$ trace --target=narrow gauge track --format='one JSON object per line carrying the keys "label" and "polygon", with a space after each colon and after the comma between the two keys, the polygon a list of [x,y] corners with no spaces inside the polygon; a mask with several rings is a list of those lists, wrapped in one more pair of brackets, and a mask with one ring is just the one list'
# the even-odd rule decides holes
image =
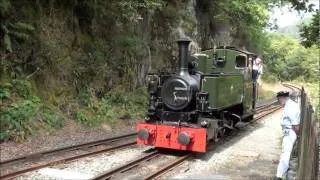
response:
{"label": "narrow gauge track", "polygon": [[[57,149],[35,153],[29,155],[23,156],[16,158],[7,160],[0,162],[0,170],[2,171],[5,167],[30,160],[40,159],[40,158],[54,155],[58,155],[62,153],[74,151],[89,148],[95,147],[103,145],[107,145],[127,139],[135,137],[136,133],[131,133],[123,135],[106,139],[95,141],[77,145],[65,147]],[[46,167],[52,166],[57,164],[64,163],[76,160],[82,158],[99,154],[135,145],[135,141],[128,142],[95,151],[74,156],[59,159],[30,167],[16,171],[5,174],[0,176],[0,179],[10,179],[28,172],[37,170]],[[125,170],[138,166],[138,164],[160,156],[159,151],[149,154],[148,154],[128,163],[123,166],[119,167],[95,177],[94,179],[111,179],[112,175]],[[157,177],[162,174],[170,170],[184,161],[191,157],[192,157],[193,153],[187,153],[177,158],[164,167],[157,171],[147,176],[145,179],[151,179]],[[266,116],[280,109],[280,106],[275,105],[276,102],[274,100],[266,104],[259,106],[257,112],[259,114],[254,121],[249,122],[244,125],[245,126]]]}
{"label": "narrow gauge track", "polygon": [[278,102],[276,97],[274,97],[268,100],[266,100],[258,101],[256,105],[256,111],[259,111],[257,110],[262,109],[274,104],[278,104],[276,103]]}
{"label": "narrow gauge track", "polygon": [[125,172],[125,171],[137,166],[142,163],[145,162],[146,162],[157,157],[161,155],[162,154],[158,151],[154,151],[156,152],[148,153],[138,158],[126,163],[125,165],[121,166],[115,168],[105,172],[93,178],[92,180],[100,180],[109,179],[115,174],[121,172]]}
{"label": "narrow gauge track", "polygon": [[[105,172],[104,172],[90,180],[105,180],[110,179],[116,175],[116,174],[123,173],[147,162],[153,159],[160,158],[162,157],[160,156],[164,156],[164,154],[157,150],[153,149],[155,151],[153,152],[144,154],[144,155],[126,163],[126,164],[114,168]],[[180,154],[178,158],[176,158],[171,162],[162,168],[144,178],[145,179],[152,179],[169,170],[191,157],[193,153],[188,152],[184,152]]]}
{"label": "narrow gauge track", "polygon": [[[119,136],[105,139],[86,143],[56,149],[52,150],[39,152],[4,161],[0,162],[0,170],[3,172],[5,168],[9,168],[19,163],[24,163],[25,161],[40,160],[45,157],[62,154],[68,152],[85,149],[92,148],[100,146],[108,146],[102,149],[95,149],[91,152],[83,153],[79,155],[70,156],[65,158],[55,159],[55,160],[44,163],[29,167],[5,174],[1,173],[0,179],[9,179],[23,174],[32,171],[58,164],[73,161],[82,158],[96,155],[102,153],[119,149],[135,145],[136,144],[134,140],[132,140],[136,135],[136,133],[129,133],[131,134],[126,134]],[[124,143],[118,143],[122,141],[127,141]]]}
{"label": "narrow gauge track", "polygon": [[250,123],[258,120],[278,110],[282,108],[281,107],[280,105],[275,105],[277,106],[272,106],[268,108],[267,108],[264,110],[259,111],[259,113],[261,113],[261,115],[259,114],[257,115],[259,116],[255,117],[256,118],[252,121]]}
{"label": "narrow gauge track", "polygon": [[[99,175],[93,178],[92,180],[103,180],[110,179],[116,175],[117,174],[123,173],[133,168],[137,167],[145,162],[149,161],[152,159],[159,158],[162,152],[156,151],[155,152],[146,154],[131,161],[115,168],[102,173]],[[163,167],[162,167],[155,172],[153,172],[149,174],[145,177],[142,179],[148,180],[152,179],[157,178],[167,172],[181,164],[181,163],[194,156],[194,153],[188,152],[184,152],[184,153],[173,160],[169,162]],[[270,106],[266,106],[260,110],[258,116],[252,121],[246,123],[242,126],[244,127],[268,115],[273,113],[281,108],[279,105],[274,106],[274,102],[268,105]]]}
{"label": "narrow gauge track", "polygon": [[[264,109],[265,108],[270,106],[271,105],[276,105],[277,103],[278,102],[276,97],[273,98],[269,100],[263,101],[261,101],[257,103],[256,112],[258,113],[259,111]],[[300,90],[302,89],[298,87],[290,84],[283,83],[282,85],[285,87],[289,88],[294,95],[298,95]]]}
{"label": "narrow gauge track", "polygon": [[277,106],[278,104],[278,100],[275,98],[272,99],[274,100],[268,103],[270,104],[265,104],[260,106],[256,108],[255,112],[258,113],[264,111],[265,109],[270,107],[271,106]]}
{"label": "narrow gauge track", "polygon": [[297,87],[297,86],[285,83],[282,84],[282,85],[292,90],[293,91],[301,91],[301,88]]}
{"label": "narrow gauge track", "polygon": [[278,107],[281,105],[277,104],[273,103],[275,104],[270,104],[269,106],[265,106],[256,110],[255,113],[256,114],[258,115],[259,114],[263,112],[265,112],[269,109],[276,108],[274,107]]}

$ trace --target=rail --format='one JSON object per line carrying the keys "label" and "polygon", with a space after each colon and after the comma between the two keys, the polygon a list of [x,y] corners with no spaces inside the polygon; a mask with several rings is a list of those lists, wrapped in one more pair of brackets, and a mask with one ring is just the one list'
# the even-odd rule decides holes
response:
{"label": "rail", "polygon": [[[111,179],[117,174],[127,171],[125,170],[129,170],[134,167],[138,167],[143,165],[143,162],[149,161],[151,159],[155,158],[159,158],[161,154],[157,151],[153,153],[151,153],[145,154],[138,158],[128,162],[124,164],[107,171],[104,172],[93,178],[91,179],[94,180],[102,180]],[[188,152],[185,154],[180,156],[169,162],[165,166],[150,174],[143,178],[145,180],[161,178],[161,174],[162,175],[174,168],[175,168],[188,159],[193,157],[194,154],[192,152]],[[272,113],[273,113],[281,108],[279,105],[275,105],[274,102],[270,102],[270,104],[265,106],[259,110],[259,112],[253,121],[248,122],[244,123],[241,127],[244,127]],[[210,146],[217,145],[215,144],[210,144]],[[212,149],[208,148],[208,152]],[[221,138],[219,141],[220,143],[220,140],[225,138]]]}
{"label": "rail", "polygon": [[[82,158],[92,156],[107,152],[116,150],[127,147],[134,146],[136,142],[127,138],[133,138],[137,133],[132,133],[123,135],[102,140],[95,141],[87,143],[71,146],[66,147],[52,150],[40,152],[4,161],[0,165],[1,171],[4,171],[5,166],[7,168],[22,162],[26,160],[33,160],[37,158],[45,157],[45,156],[77,150],[89,147],[93,147],[102,145],[108,147],[101,149],[94,149],[93,151],[76,155],[71,156],[64,158],[55,158],[55,160],[32,166],[26,167],[22,169],[16,170],[12,172],[12,171],[6,174],[0,173],[0,179],[10,179],[23,174],[27,172],[34,171],[46,167],[62,163],[70,162]],[[118,143],[125,140],[127,143]]]}
{"label": "rail", "polygon": [[[111,144],[124,140],[128,140],[136,135],[136,133],[131,133],[116,137],[100,140],[62,148],[45,151],[40,152],[7,160],[0,162],[0,167],[2,171],[2,168],[29,160],[37,160],[43,157],[54,155],[58,155],[64,152],[69,152],[82,149],[84,148],[100,146],[101,145],[105,145],[109,146],[103,149],[99,149],[86,153],[80,155],[70,156],[66,158],[62,158],[40,164],[34,166],[24,167],[23,169],[5,174],[0,174],[0,179],[10,179],[31,171],[34,171],[46,167],[62,163],[70,162],[84,157],[93,156],[102,153],[118,149],[135,145],[135,142],[131,141],[128,142],[110,146]],[[159,151],[154,153],[148,154],[122,166],[116,168],[104,173],[99,176],[95,177],[95,179],[108,179],[115,174],[120,171],[131,168],[135,166],[140,163],[159,156]],[[160,176],[169,170],[175,167],[192,156],[192,152],[182,156],[169,163],[168,165],[160,169],[160,170],[149,175],[146,179],[151,179]],[[259,108],[257,117],[255,117],[255,121],[264,117],[279,109],[279,106],[275,105],[274,101],[270,101],[269,104],[265,104]],[[249,122],[244,125],[247,125],[253,122]]]}
{"label": "rail", "polygon": [[132,137],[133,137],[137,134],[135,133],[128,133],[130,134],[126,134],[115,137],[99,140],[86,143],[64,147],[46,151],[38,152],[22,156],[12,159],[5,160],[0,162],[0,168],[9,164],[16,163],[23,161],[41,157],[55,154],[65,152],[76,150],[84,148],[92,147],[121,140],[125,138]]}

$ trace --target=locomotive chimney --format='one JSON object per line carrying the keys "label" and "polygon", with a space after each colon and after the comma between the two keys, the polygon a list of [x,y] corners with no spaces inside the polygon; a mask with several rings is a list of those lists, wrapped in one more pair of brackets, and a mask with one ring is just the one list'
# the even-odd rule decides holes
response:
{"label": "locomotive chimney", "polygon": [[191,41],[187,39],[181,39],[176,42],[178,42],[179,54],[179,73],[180,75],[187,74],[188,74],[188,48]]}

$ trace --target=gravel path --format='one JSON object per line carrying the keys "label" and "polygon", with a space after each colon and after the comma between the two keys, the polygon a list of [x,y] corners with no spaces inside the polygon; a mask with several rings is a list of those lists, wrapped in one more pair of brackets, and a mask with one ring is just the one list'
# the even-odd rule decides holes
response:
{"label": "gravel path", "polygon": [[167,174],[164,178],[185,179],[270,179],[275,175],[277,164],[273,164],[272,161],[278,159],[280,154],[281,148],[280,140],[281,136],[281,131],[279,123],[280,111],[265,118],[252,126],[250,126],[240,132],[238,136],[224,143],[205,155],[199,157],[187,163],[183,163],[177,170]]}

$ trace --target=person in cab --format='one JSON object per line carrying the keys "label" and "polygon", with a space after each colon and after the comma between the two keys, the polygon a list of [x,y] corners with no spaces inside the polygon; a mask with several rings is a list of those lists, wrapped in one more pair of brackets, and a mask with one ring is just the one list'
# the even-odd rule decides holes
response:
{"label": "person in cab", "polygon": [[261,84],[260,79],[263,72],[263,65],[262,61],[258,55],[257,58],[256,56],[253,62],[253,76],[257,83],[260,84]]}

